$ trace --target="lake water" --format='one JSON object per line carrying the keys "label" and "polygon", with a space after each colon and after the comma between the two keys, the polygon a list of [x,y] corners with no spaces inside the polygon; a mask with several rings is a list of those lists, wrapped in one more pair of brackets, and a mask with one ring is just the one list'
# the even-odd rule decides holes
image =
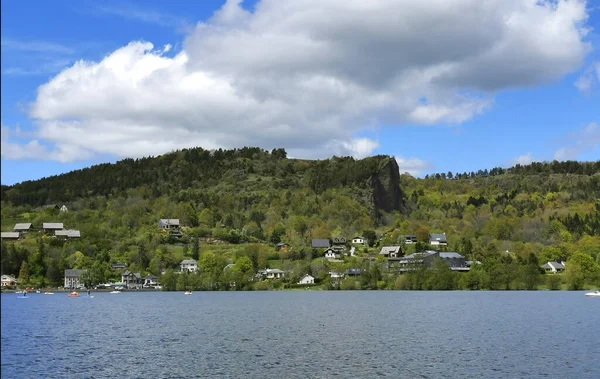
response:
{"label": "lake water", "polygon": [[278,292],[196,292],[189,296],[179,293],[94,293],[94,298],[68,298],[66,292],[53,295],[29,294],[27,299],[19,299],[17,294],[1,294],[1,378],[375,378],[600,378],[600,298],[585,298],[582,292],[422,292],[400,291],[282,291]]}

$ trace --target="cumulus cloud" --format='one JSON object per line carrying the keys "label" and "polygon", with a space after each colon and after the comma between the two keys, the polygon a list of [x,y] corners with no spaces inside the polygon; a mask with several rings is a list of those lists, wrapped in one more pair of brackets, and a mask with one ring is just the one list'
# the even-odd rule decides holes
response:
{"label": "cumulus cloud", "polygon": [[[38,138],[83,151],[128,156],[158,154],[174,149],[199,145],[205,148],[253,146],[286,148],[292,157],[321,157],[333,155],[369,156],[378,146],[378,140],[357,137],[364,129],[382,125],[461,123],[483,112],[492,104],[495,93],[504,89],[549,83],[578,68],[589,50],[585,41],[587,13],[584,1],[532,1],[479,0],[389,1],[336,0],[325,2],[314,0],[261,0],[251,13],[241,7],[240,1],[228,1],[208,21],[198,23],[185,40],[183,50],[173,56],[167,56],[168,48],[157,49],[149,42],[134,41],[97,62],[79,61],[40,87],[29,112],[38,124]],[[406,171],[417,172],[422,163],[408,159]]]}
{"label": "cumulus cloud", "polygon": [[54,149],[50,149],[43,145],[36,139],[32,139],[25,143],[20,143],[14,138],[24,137],[28,137],[30,133],[21,131],[18,127],[12,129],[2,123],[1,128],[0,150],[2,159],[11,160],[49,160],[63,162],[86,159],[90,157],[91,153],[78,147],[59,143],[55,145]]}
{"label": "cumulus cloud", "polygon": [[527,165],[533,162],[534,160],[533,156],[531,152],[518,156],[510,163],[513,165],[519,164],[522,165]]}
{"label": "cumulus cloud", "polygon": [[433,169],[433,166],[428,162],[414,157],[410,158],[406,158],[397,155],[395,158],[399,166],[399,170],[401,174],[408,173],[413,176],[418,176],[427,170],[429,171]]}
{"label": "cumulus cloud", "polygon": [[600,126],[594,122],[591,122],[582,129],[578,131],[568,134],[565,139],[567,145],[555,150],[554,159],[560,161],[576,159],[580,154],[596,149],[600,144]]}

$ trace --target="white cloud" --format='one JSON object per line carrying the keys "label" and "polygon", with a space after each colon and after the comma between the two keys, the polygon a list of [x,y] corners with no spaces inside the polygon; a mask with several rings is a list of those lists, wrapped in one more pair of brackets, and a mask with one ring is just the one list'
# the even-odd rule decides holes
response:
{"label": "white cloud", "polygon": [[132,4],[121,2],[118,6],[97,5],[87,9],[86,8],[78,9],[79,12],[97,15],[98,14],[104,14],[121,17],[125,19],[152,24],[164,27],[181,28],[186,28],[187,21],[184,18],[169,14],[163,11],[152,10],[147,8],[147,5],[141,8]]}
{"label": "white cloud", "polygon": [[428,162],[415,157],[411,158],[404,158],[400,156],[394,156],[397,162],[399,167],[400,174],[408,173],[413,176],[419,176],[423,171],[428,170],[432,170],[433,166]]}
{"label": "white cloud", "polygon": [[45,41],[25,41],[21,40],[9,39],[1,38],[0,45],[2,50],[24,51],[28,52],[45,53],[70,54],[74,53],[74,50],[72,48],[56,43]]}
{"label": "white cloud", "polygon": [[560,161],[576,159],[580,154],[596,149],[600,144],[600,127],[595,122],[591,122],[582,129],[578,131],[568,134],[565,139],[568,144],[556,150],[554,155],[554,159]]}
{"label": "white cloud", "polygon": [[581,1],[485,1],[473,0],[399,1],[377,2],[371,1],[261,0],[252,13],[242,9],[237,0],[227,2],[209,21],[198,23],[185,41],[183,50],[173,57],[163,56],[167,49],[157,50],[149,42],[134,42],[115,51],[99,62],[79,61],[40,87],[30,112],[39,125],[38,138],[95,153],[110,153],[120,156],[137,156],[163,153],[173,149],[199,145],[206,148],[253,146],[286,148],[292,157],[325,157],[339,152],[356,156],[370,154],[378,147],[378,141],[354,137],[364,130],[378,125],[461,123],[484,111],[492,104],[494,94],[504,89],[548,83],[578,68],[590,47],[583,40],[587,16],[586,5]]}
{"label": "white cloud", "polygon": [[592,88],[596,84],[600,81],[600,62],[595,62],[586,69],[583,72],[578,78],[574,84],[578,89],[580,91],[584,93],[588,93]]}
{"label": "white cloud", "polygon": [[534,160],[533,156],[531,152],[527,153],[519,156],[512,160],[511,165],[521,164],[519,165],[527,165],[533,162]]}
{"label": "white cloud", "polygon": [[50,160],[62,162],[67,162],[85,159],[91,157],[91,153],[76,146],[61,144],[59,143],[51,150],[44,146],[36,139],[31,140],[26,143],[20,143],[13,141],[13,137],[19,137],[28,136],[29,133],[23,132],[17,127],[14,131],[2,124],[1,129],[1,138],[0,147],[2,159],[11,160]]}

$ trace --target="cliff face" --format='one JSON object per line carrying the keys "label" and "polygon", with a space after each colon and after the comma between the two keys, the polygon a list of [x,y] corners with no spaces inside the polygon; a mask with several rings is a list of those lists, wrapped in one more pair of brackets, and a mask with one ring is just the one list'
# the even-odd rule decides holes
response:
{"label": "cliff face", "polygon": [[382,210],[387,212],[398,211],[402,210],[402,193],[399,187],[399,167],[394,158],[390,158],[383,162],[381,167],[377,173],[371,176],[369,180],[372,191],[372,202],[376,215]]}

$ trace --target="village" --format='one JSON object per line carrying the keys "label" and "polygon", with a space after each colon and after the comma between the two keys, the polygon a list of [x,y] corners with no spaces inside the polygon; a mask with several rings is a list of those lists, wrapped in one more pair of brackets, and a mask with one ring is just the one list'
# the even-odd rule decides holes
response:
{"label": "village", "polygon": [[[368,266],[378,265],[381,269],[400,274],[431,268],[435,261],[444,262],[452,272],[469,272],[474,265],[480,265],[481,262],[468,260],[458,252],[448,251],[446,233],[429,233],[428,248],[423,251],[408,253],[409,246],[417,244],[417,235],[401,236],[400,245],[378,246],[378,253],[358,256],[360,249],[369,246],[369,241],[360,235],[349,239],[339,237],[330,239],[324,238],[312,239],[309,246],[322,260],[332,263],[341,263],[352,257],[368,262]],[[93,290],[161,290],[160,277],[151,273],[144,274],[130,271],[124,262],[114,262],[109,265],[114,277],[121,280],[104,283],[94,283]],[[80,230],[65,229],[63,223],[57,222],[42,223],[40,229],[36,228],[30,223],[16,223],[12,232],[2,232],[2,240],[11,241],[17,240],[28,233],[37,231],[46,237],[66,239],[81,238]],[[85,269],[66,268],[64,272],[64,290],[78,290],[87,289],[84,282]],[[256,271],[252,277],[251,281],[285,280],[293,271],[266,267]],[[157,228],[175,238],[184,236],[179,219],[159,219]],[[350,267],[343,271],[328,271],[329,278],[335,283],[347,277],[358,277],[363,273],[364,265],[360,267]],[[199,273],[198,261],[186,256],[178,265],[175,274],[190,274]],[[552,261],[541,265],[542,269],[550,273],[559,273],[565,270],[565,261]],[[4,274],[0,282],[3,289],[18,287],[20,282],[15,276]],[[302,274],[296,285],[310,286],[318,284],[319,279],[307,272]],[[283,241],[273,245],[275,251],[288,252],[293,248]],[[235,267],[234,263],[229,263],[222,270],[226,271]],[[65,205],[58,209],[62,212],[67,212]],[[371,244],[377,246],[382,238]],[[167,272],[163,269],[160,273],[161,277]]]}

